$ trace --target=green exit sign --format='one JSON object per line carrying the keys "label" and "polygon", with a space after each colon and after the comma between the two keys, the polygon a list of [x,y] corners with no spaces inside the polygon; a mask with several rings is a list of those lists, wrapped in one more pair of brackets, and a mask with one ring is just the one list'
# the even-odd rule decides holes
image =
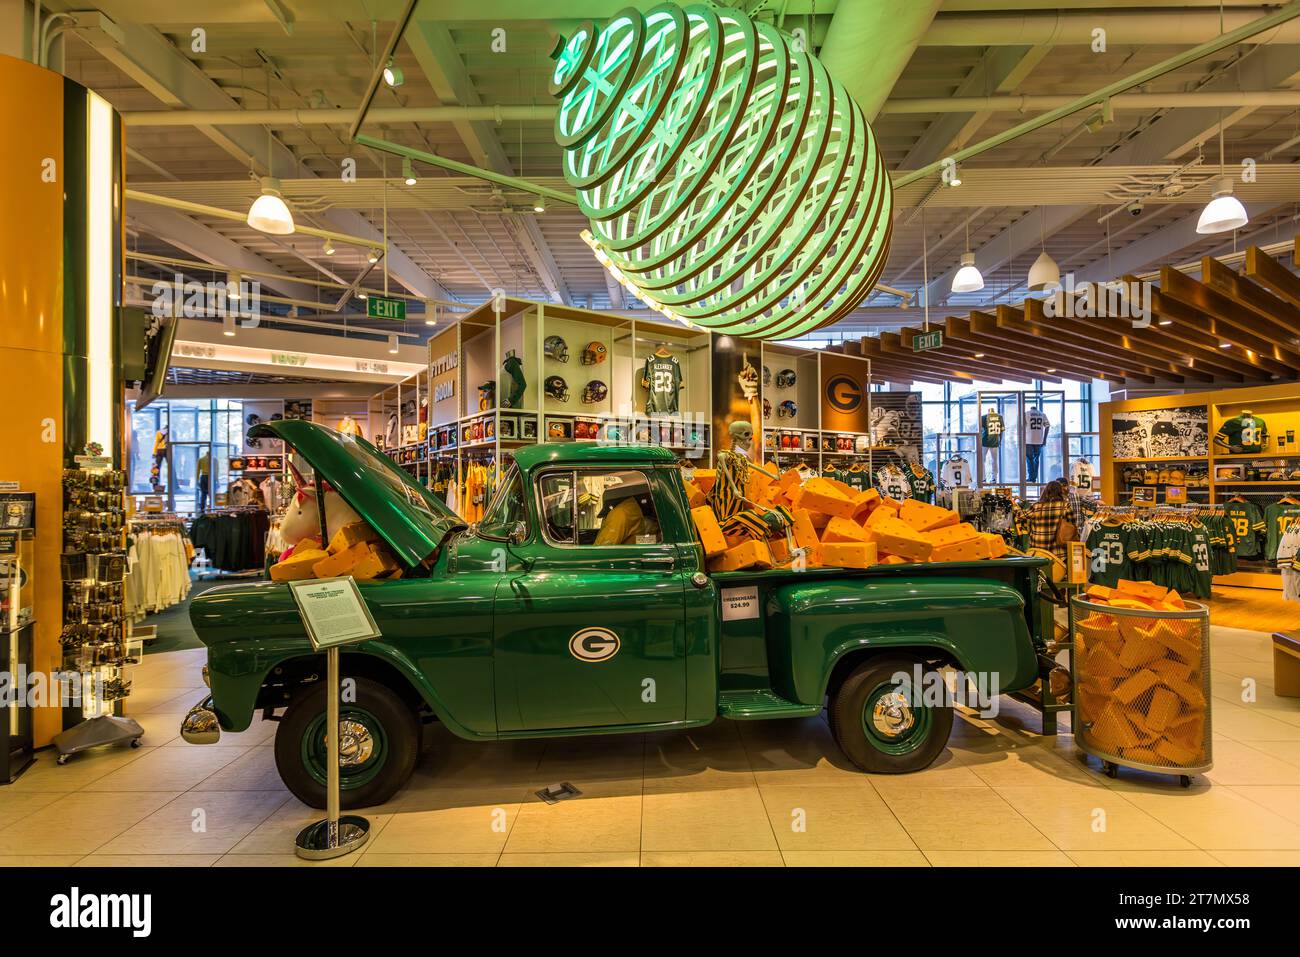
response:
{"label": "green exit sign", "polygon": [[942,335],[942,331],[936,330],[931,332],[915,335],[913,339],[913,348],[914,352],[920,352],[933,350],[941,348],[943,343]]}
{"label": "green exit sign", "polygon": [[404,299],[388,298],[371,295],[367,299],[367,314],[369,318],[385,319],[401,321],[406,320],[406,303]]}

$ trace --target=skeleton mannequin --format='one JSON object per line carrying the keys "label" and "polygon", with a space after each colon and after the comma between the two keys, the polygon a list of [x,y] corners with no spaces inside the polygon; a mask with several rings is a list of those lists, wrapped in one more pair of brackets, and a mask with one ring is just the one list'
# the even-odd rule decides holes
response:
{"label": "skeleton mannequin", "polygon": [[741,420],[730,422],[728,430],[732,445],[730,449],[720,450],[717,457],[717,477],[707,499],[724,531],[730,534],[739,534],[754,538],[765,538],[769,535],[784,532],[792,550],[794,546],[789,530],[792,524],[792,515],[783,507],[772,508],[753,501],[746,497],[748,483],[754,431],[751,423]]}

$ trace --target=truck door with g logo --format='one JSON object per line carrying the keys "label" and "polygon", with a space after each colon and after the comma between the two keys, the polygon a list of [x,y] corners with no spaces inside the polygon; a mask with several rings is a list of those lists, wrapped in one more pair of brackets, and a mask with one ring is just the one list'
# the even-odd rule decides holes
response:
{"label": "truck door with g logo", "polygon": [[660,492],[658,470],[566,466],[535,473],[527,496],[531,522],[526,541],[511,544],[511,566],[498,583],[494,606],[494,664],[498,730],[504,732],[575,727],[607,727],[681,721],[685,716],[685,581],[674,535],[665,535],[658,503],[668,499]]}

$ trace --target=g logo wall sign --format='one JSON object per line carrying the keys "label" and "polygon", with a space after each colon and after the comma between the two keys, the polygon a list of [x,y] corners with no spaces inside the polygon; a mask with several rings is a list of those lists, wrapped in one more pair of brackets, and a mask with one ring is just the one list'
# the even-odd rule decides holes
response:
{"label": "g logo wall sign", "polygon": [[572,656],[581,661],[590,662],[599,662],[611,659],[619,651],[621,643],[619,637],[608,629],[596,627],[582,629],[571,637],[569,644],[569,650]]}
{"label": "g logo wall sign", "polygon": [[842,412],[848,413],[857,410],[862,403],[863,393],[861,388],[853,378],[845,374],[837,374],[830,377],[826,382],[825,391],[827,402],[834,408]]}

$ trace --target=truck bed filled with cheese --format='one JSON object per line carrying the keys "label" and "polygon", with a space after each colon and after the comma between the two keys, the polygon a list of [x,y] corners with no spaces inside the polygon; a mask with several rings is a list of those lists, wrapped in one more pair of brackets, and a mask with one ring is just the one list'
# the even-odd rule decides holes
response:
{"label": "truck bed filled with cheese", "polygon": [[333,535],[326,549],[321,549],[317,541],[310,539],[299,543],[289,555],[270,568],[272,581],[283,582],[315,578],[327,578],[350,576],[358,580],[395,579],[401,577],[401,569],[390,548],[367,522],[359,521],[339,528]]}
{"label": "truck bed filled with cheese", "polygon": [[714,470],[697,469],[686,487],[692,516],[712,572],[725,572],[789,567],[866,568],[883,565],[984,561],[1008,555],[1008,546],[1000,535],[978,532],[970,523],[962,523],[955,512],[916,500],[899,501],[881,496],[874,488],[862,492],[832,478],[816,477],[803,481],[799,472],[792,469],[777,477],[757,466],[750,468],[745,498],[762,507],[784,506],[793,514],[792,549],[785,533],[762,538],[726,534],[706,497],[717,477]]}

